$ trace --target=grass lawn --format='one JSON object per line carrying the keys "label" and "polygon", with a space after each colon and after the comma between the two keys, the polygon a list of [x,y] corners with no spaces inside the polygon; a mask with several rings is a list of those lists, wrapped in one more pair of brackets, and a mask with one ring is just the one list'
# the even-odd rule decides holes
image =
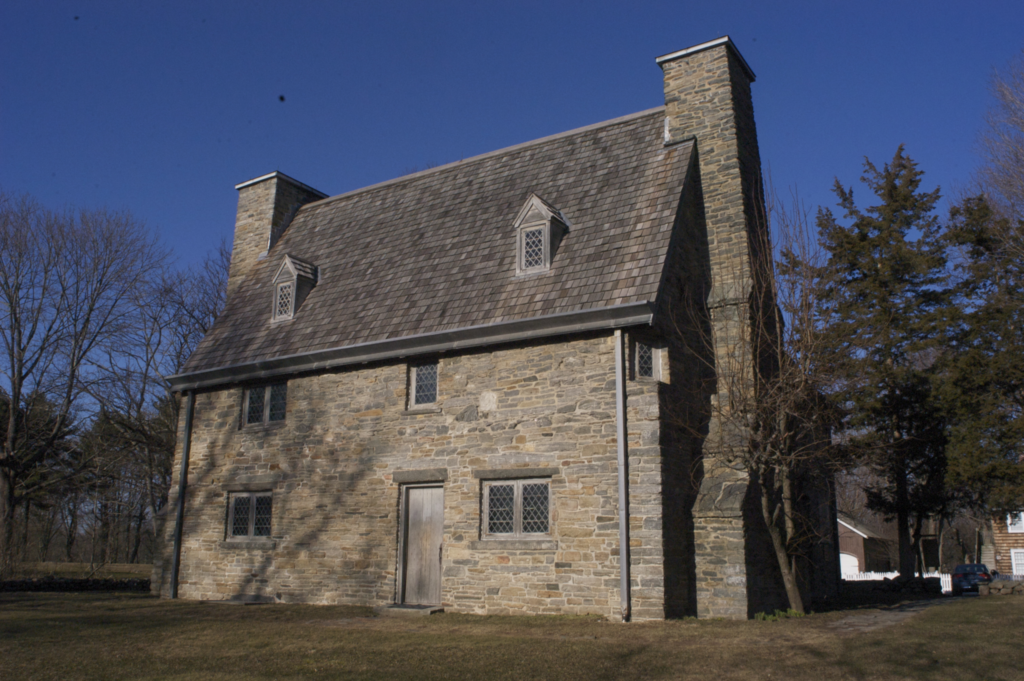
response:
{"label": "grass lawn", "polygon": [[813,679],[1024,679],[1024,597],[962,598],[930,608],[899,623],[864,633],[853,633],[841,623],[855,611],[835,612],[773,622],[680,621],[622,624],[567,617],[481,617],[445,614],[414,618],[374,618],[368,609],[337,606],[244,606],[160,600],[145,595],[91,594],[0,594],[0,681],[31,679],[248,679],[570,679]]}

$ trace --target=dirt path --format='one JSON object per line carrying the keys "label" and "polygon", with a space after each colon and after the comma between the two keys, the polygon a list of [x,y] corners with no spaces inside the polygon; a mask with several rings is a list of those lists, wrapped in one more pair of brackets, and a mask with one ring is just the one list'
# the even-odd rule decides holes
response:
{"label": "dirt path", "polygon": [[899,623],[931,607],[956,602],[949,598],[935,598],[910,602],[894,606],[887,606],[866,612],[854,614],[844,617],[830,624],[829,628],[835,630],[841,634],[856,634],[870,631]]}

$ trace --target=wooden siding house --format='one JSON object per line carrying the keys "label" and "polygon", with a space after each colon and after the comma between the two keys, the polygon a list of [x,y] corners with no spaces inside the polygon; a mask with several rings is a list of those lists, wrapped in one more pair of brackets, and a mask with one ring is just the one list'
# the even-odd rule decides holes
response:
{"label": "wooden siding house", "polygon": [[988,567],[995,570],[1004,575],[1012,575],[1016,577],[1024,577],[1024,511],[1003,516],[997,516],[992,519],[992,555],[994,560]]}
{"label": "wooden siding house", "polygon": [[[759,156],[750,87],[755,75],[727,37],[657,58],[664,75],[664,106],[330,197],[276,171],[241,184],[226,309],[172,385],[183,394],[178,449],[162,554],[154,565],[153,589],[163,595],[195,599],[434,607],[469,613],[576,613],[637,620],[689,615],[741,618],[786,605],[781,578],[747,477],[718,461],[708,439],[714,357],[749,342],[752,249],[765,241]],[[812,598],[834,595],[839,574],[837,545],[826,541],[816,551]],[[835,527],[826,498],[819,524]]]}

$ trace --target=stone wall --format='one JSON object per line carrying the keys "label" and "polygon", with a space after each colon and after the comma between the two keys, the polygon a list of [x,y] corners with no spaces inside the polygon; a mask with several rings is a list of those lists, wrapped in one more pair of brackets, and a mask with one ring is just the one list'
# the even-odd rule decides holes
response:
{"label": "stone wall", "polygon": [[1007,596],[1011,595],[1024,596],[1024,580],[1001,580],[994,580],[987,584],[980,584],[978,587],[979,596]]}
{"label": "stone wall", "polygon": [[[613,336],[604,333],[540,345],[503,348],[440,358],[437,410],[406,410],[407,366],[396,362],[289,380],[286,421],[264,426],[239,428],[241,388],[199,393],[196,401],[179,584],[182,598],[219,600],[244,595],[278,601],[383,605],[397,599],[400,470],[443,469],[448,479],[444,482],[443,605],[453,611],[479,613],[562,613],[619,616],[618,525]],[[665,617],[658,382],[632,381],[628,387],[628,417],[632,597],[634,619]],[[481,540],[481,470],[552,468],[552,542],[542,547],[518,548],[516,543]],[[273,525],[270,540],[225,541],[228,493],[234,489],[273,490]],[[154,589],[167,596],[173,520],[165,527],[165,550],[154,569]],[[174,508],[177,478],[167,507]]]}
{"label": "stone wall", "polygon": [[767,304],[757,296],[759,263],[771,253],[767,236],[759,156],[750,87],[753,77],[729,42],[662,61],[666,109],[666,145],[696,140],[707,243],[707,287],[703,301],[707,321],[701,341],[709,348],[701,364],[710,365],[710,371],[702,376],[704,393],[692,401],[707,405],[705,437],[699,468],[700,491],[694,505],[695,592],[698,616],[745,618],[780,601],[784,594],[767,538],[767,532],[750,496],[747,472],[736,465],[736,452],[745,448],[748,435],[727,414],[733,398],[751,389],[756,357],[752,346],[751,307]]}

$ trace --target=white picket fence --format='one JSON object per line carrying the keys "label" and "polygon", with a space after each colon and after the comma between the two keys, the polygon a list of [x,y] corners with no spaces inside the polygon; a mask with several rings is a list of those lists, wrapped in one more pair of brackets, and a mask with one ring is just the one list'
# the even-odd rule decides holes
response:
{"label": "white picket fence", "polygon": [[[898,572],[861,572],[857,573],[843,573],[841,576],[843,580],[850,581],[862,581],[873,580],[892,579],[900,575]],[[940,577],[942,589],[944,593],[948,593],[952,592],[951,575],[947,573],[930,572],[924,573],[924,577]]]}

